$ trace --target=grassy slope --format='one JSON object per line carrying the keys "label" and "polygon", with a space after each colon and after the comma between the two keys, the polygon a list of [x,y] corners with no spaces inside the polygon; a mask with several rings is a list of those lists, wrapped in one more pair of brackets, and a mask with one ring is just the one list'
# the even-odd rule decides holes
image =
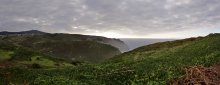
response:
{"label": "grassy slope", "polygon": [[109,58],[117,54],[120,54],[120,51],[116,48],[112,47],[112,46],[95,42],[89,41],[76,41],[62,42],[55,41],[57,42],[46,41],[46,42],[35,44],[34,45],[29,43],[30,44],[26,43],[25,42],[23,46],[31,48],[39,51],[40,52],[47,54],[51,56],[52,56],[65,59],[67,60],[71,60],[73,57],[75,60],[84,61],[95,62],[99,62]]}
{"label": "grassy slope", "polygon": [[[108,62],[107,65],[117,66],[120,67],[122,66],[131,68],[135,70],[136,72],[136,76],[133,80],[136,82],[141,83],[151,83],[164,84],[167,80],[175,78],[182,75],[181,68],[188,66],[197,65],[202,65],[209,66],[219,62],[220,58],[220,35],[211,35],[209,36],[204,38],[194,39],[190,39],[184,40],[180,42],[180,41],[169,42],[151,45],[137,49],[131,52],[126,53],[118,56]],[[154,50],[149,50],[148,47],[151,49],[156,49]],[[172,43],[175,43],[175,46],[172,45]],[[162,46],[164,48],[159,48]]]}
{"label": "grassy slope", "polygon": [[189,66],[198,65],[210,66],[220,61],[220,34],[216,34],[214,35],[210,35],[204,38],[190,39],[180,41],[168,42],[156,44],[151,45],[136,49],[136,50],[117,56],[104,63],[100,64],[92,65],[84,65],[77,67],[65,69],[66,68],[60,69],[41,69],[37,70],[29,69],[16,68],[6,69],[2,69],[1,72],[10,72],[10,76],[11,75],[17,76],[12,78],[8,76],[4,78],[2,76],[5,74],[0,74],[0,80],[4,82],[10,82],[14,83],[17,82],[24,83],[21,81],[27,81],[31,84],[38,85],[82,85],[86,84],[91,85],[103,84],[112,85],[117,85],[138,84],[161,85],[166,84],[166,81],[184,75],[181,68]]}
{"label": "grassy slope", "polygon": [[28,49],[14,46],[12,45],[4,44],[0,44],[0,64],[3,64],[4,66],[4,63],[11,64],[10,66],[14,67],[15,66],[23,66],[21,67],[26,66],[24,67],[29,66],[31,66],[33,64],[38,64],[42,67],[48,68],[49,67],[59,67],[72,66],[72,65],[65,62],[63,60],[50,57],[37,52],[32,51]]}
{"label": "grassy slope", "polygon": [[113,56],[121,53],[118,49],[112,46],[105,44],[100,43],[93,41],[85,40],[90,37],[88,36],[77,35],[59,34],[47,34],[49,35],[33,36],[24,36],[10,37],[4,38],[2,42],[5,42],[12,43],[19,46],[26,47],[45,54],[58,58],[62,58],[69,61],[74,60],[81,61],[96,62],[100,62]]}
{"label": "grassy slope", "polygon": [[13,54],[13,52],[2,50],[0,48],[0,61],[2,61],[10,59],[12,57],[9,55]]}

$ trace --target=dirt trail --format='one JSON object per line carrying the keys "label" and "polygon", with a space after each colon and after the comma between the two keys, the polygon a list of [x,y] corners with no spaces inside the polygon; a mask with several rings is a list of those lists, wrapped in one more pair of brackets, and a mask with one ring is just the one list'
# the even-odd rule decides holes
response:
{"label": "dirt trail", "polygon": [[194,66],[186,68],[184,68],[184,69],[186,73],[187,74],[179,78],[177,78],[169,82],[168,81],[168,85],[220,85],[220,64],[217,64],[213,66],[209,68],[208,68],[201,66]]}

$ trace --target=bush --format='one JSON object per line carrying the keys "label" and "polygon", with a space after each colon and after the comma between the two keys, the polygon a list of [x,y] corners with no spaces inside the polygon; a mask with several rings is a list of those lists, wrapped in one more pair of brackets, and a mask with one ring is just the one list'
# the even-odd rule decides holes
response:
{"label": "bush", "polygon": [[82,65],[82,62],[80,61],[72,61],[71,64],[76,66],[81,65]]}
{"label": "bush", "polygon": [[38,64],[35,63],[31,65],[31,68],[38,69],[43,68]]}

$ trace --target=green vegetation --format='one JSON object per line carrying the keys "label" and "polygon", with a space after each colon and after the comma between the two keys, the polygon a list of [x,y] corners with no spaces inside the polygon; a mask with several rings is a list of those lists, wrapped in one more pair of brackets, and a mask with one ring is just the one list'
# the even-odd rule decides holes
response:
{"label": "green vegetation", "polygon": [[[77,61],[95,63],[101,62],[103,61],[121,53],[119,49],[108,44],[102,43],[101,42],[96,40],[96,38],[101,39],[103,38],[101,37],[95,37],[79,35],[59,34],[44,34],[46,35],[27,36],[11,36],[2,38],[2,40],[0,37],[0,43],[9,43],[16,46],[19,46],[27,48],[30,50],[36,51],[55,58],[60,58],[65,60],[69,62],[73,61]],[[23,57],[24,56],[31,56],[28,54],[33,54],[25,52],[27,53],[24,55],[21,53]],[[20,53],[17,53],[19,54],[15,56],[19,56]],[[20,51],[23,52],[21,48]]]}
{"label": "green vegetation", "polygon": [[3,51],[5,50],[0,50],[0,61],[8,60],[12,57],[9,55],[13,54],[13,52]]}
{"label": "green vegetation", "polygon": [[49,42],[45,42],[32,45],[34,44],[31,43],[24,43],[24,45],[23,46],[37,50],[40,52],[59,58],[62,58],[68,61],[75,60],[82,61],[95,62],[99,62],[109,58],[117,54],[120,54],[120,51],[116,48],[112,47],[112,46],[95,42],[91,41],[74,41],[68,42],[58,41],[54,42],[48,41]]}
{"label": "green vegetation", "polygon": [[45,58],[41,56],[33,56],[35,57],[31,57],[29,61],[22,61],[19,63],[24,64],[31,64],[29,65],[34,64],[38,64],[40,66],[52,67],[61,66],[59,67],[63,66],[61,67],[66,66],[73,66],[70,64],[62,62],[64,63],[58,63],[55,61]]}
{"label": "green vegetation", "polygon": [[34,64],[38,64],[39,66],[47,68],[50,67],[70,67],[70,66],[72,67],[73,65],[69,63],[64,61],[61,59],[53,58],[49,56],[47,56],[43,54],[36,52],[26,48],[20,47],[15,46],[7,44],[0,44],[0,62],[1,60],[0,64],[3,63],[3,66],[6,61],[8,63],[6,64],[11,64],[12,67],[17,66],[15,67],[19,66],[24,67],[24,66],[26,67],[27,66],[28,67]]}
{"label": "green vegetation", "polygon": [[[16,84],[21,84],[28,83],[31,85],[103,85],[148,85],[165,85],[167,81],[168,81],[181,76],[184,75],[183,68],[188,66],[201,65],[208,67],[218,63],[220,60],[220,34],[212,34],[206,37],[194,38],[169,42],[159,43],[146,46],[136,49],[130,52],[125,53],[121,55],[118,55],[112,58],[105,62],[98,64],[83,64],[78,66],[58,68],[59,67],[48,69],[43,69],[45,68],[40,69],[20,68],[16,67],[3,69],[0,69],[0,84],[4,85],[9,83]],[[51,61],[42,56],[38,55],[37,57],[36,55],[31,57],[32,63],[35,63],[51,65],[58,61]],[[42,61],[38,61],[42,59],[43,57]]]}

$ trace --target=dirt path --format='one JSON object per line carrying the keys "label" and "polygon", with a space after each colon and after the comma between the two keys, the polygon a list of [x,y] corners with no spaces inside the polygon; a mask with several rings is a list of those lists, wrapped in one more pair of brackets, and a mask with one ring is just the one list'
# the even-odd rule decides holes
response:
{"label": "dirt path", "polygon": [[220,73],[220,64],[217,64],[213,66],[213,68],[219,75]]}
{"label": "dirt path", "polygon": [[201,66],[194,66],[186,68],[184,68],[184,69],[186,73],[187,74],[179,78],[173,80],[169,82],[168,81],[168,85],[220,85],[220,64],[216,64],[216,65],[211,66],[213,67],[208,68]]}

